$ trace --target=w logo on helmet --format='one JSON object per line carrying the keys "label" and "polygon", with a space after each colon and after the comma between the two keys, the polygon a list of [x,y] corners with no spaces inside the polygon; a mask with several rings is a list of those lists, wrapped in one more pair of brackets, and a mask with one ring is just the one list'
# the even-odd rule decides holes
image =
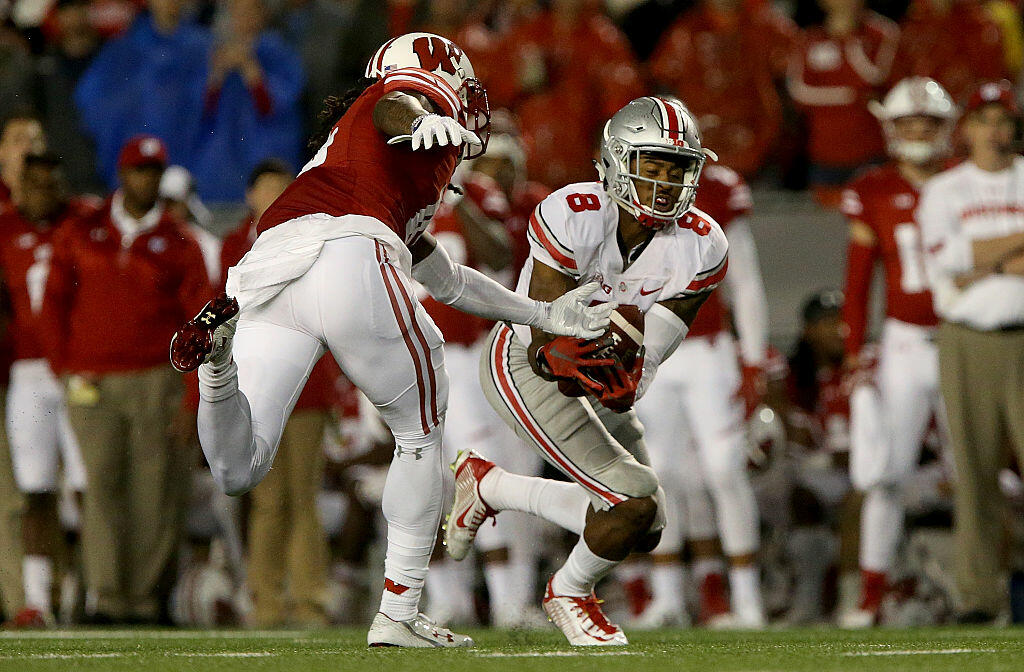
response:
{"label": "w logo on helmet", "polygon": [[412,44],[413,51],[419,59],[421,68],[428,71],[433,71],[439,69],[453,76],[457,74],[457,62],[462,58],[463,52],[458,46],[437,37],[417,37]]}

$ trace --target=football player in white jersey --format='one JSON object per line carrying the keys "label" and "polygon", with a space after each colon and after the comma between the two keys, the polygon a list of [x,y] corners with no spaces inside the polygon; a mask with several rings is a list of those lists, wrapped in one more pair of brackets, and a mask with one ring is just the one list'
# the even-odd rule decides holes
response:
{"label": "football player in white jersey", "polygon": [[[660,363],[676,349],[705,299],[726,274],[728,245],[719,224],[693,206],[700,174],[709,151],[702,149],[695,120],[679,101],[643,96],[618,111],[605,126],[598,171],[602,181],[572,184],[554,192],[535,209],[528,228],[532,253],[520,276],[517,293],[539,299],[559,295],[586,280],[601,283],[590,300],[636,306],[645,316],[643,351],[632,367],[593,355],[605,341],[549,337],[538,331],[499,324],[492,330],[481,366],[481,381],[486,396],[501,416],[548,461],[575,482],[569,483],[510,474],[472,451],[456,459],[456,497],[444,538],[450,554],[457,559],[466,556],[480,523],[500,510],[531,512],[582,536],[563,567],[548,581],[542,608],[573,645],[623,645],[628,642],[620,627],[607,621],[593,592],[594,585],[633,551],[649,551],[657,545],[665,520],[664,497],[642,441],[642,428],[631,406],[648,387]],[[597,383],[595,367],[611,365],[612,375]]]}

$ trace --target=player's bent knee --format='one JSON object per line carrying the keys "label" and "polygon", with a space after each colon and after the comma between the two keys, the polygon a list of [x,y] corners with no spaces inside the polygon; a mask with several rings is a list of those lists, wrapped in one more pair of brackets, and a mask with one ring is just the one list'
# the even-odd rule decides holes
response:
{"label": "player's bent knee", "polygon": [[618,504],[611,509],[619,520],[621,524],[631,530],[639,530],[646,531],[650,529],[655,519],[658,509],[657,504],[653,497],[641,497],[637,498],[630,498]]}
{"label": "player's bent knee", "polygon": [[634,552],[649,553],[655,550],[660,543],[662,535],[662,531],[648,532],[634,548]]}

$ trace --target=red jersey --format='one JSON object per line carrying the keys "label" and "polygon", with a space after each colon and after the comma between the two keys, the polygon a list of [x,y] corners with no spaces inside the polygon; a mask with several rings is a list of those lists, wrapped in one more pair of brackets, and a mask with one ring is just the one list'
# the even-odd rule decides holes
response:
{"label": "red jersey", "polygon": [[850,410],[849,405],[849,398],[851,390],[850,377],[844,375],[841,367],[819,369],[817,376],[817,394],[810,405],[804,403],[806,395],[800,393],[795,375],[789,370],[786,380],[786,386],[789,405],[789,422],[794,426],[807,430],[813,444],[805,447],[830,453],[848,452],[850,448],[849,425]]}
{"label": "red jersey", "polygon": [[326,142],[295,180],[262,216],[258,226],[259,233],[291,219],[321,212],[335,217],[349,214],[364,215],[376,218],[397,234],[406,245],[413,243],[427,226],[456,167],[460,150],[452,147],[436,148],[426,151],[411,151],[408,143],[386,144],[388,138],[376,128],[372,119],[374,107],[381,97],[393,91],[415,91],[429,98],[440,114],[461,120],[462,107],[458,96],[444,80],[430,72],[416,68],[405,68],[389,72],[361,94],[333,127]]}
{"label": "red jersey", "polygon": [[106,373],[134,371],[167,364],[167,347],[178,326],[195,315],[212,294],[200,247],[180,221],[163,212],[156,226],[125,242],[111,218],[111,203],[109,198],[101,209],[90,215],[65,222],[53,235],[53,255],[43,303],[43,319],[48,321],[44,334],[48,336],[47,351],[55,371]]}
{"label": "red jersey", "polygon": [[917,189],[902,176],[894,163],[869,170],[851,183],[843,193],[841,211],[851,220],[860,221],[869,226],[878,241],[874,247],[868,247],[851,240],[848,247],[848,260],[843,317],[849,328],[846,344],[848,354],[857,354],[864,343],[867,325],[868,299],[875,262],[881,260],[885,273],[887,316],[911,324],[933,326],[938,323],[925,273],[920,230],[914,216],[919,194]]}
{"label": "red jersey", "polygon": [[[295,410],[314,409],[329,410],[335,403],[335,381],[340,371],[328,351],[313,369],[295,405]],[[222,276],[219,286],[223,287],[226,280],[228,269],[238,263],[250,249],[257,236],[257,226],[253,218],[249,216],[242,220],[238,227],[224,238],[221,250],[221,262]]]}
{"label": "red jersey", "polygon": [[927,76],[936,79],[947,89],[954,100],[965,100],[977,83],[989,80],[997,80],[1008,76],[1004,60],[1001,30],[989,17],[980,3],[954,1],[946,13],[936,9],[933,0],[915,1],[901,24],[900,42],[891,77],[892,85],[907,76]]}
{"label": "red jersey", "polygon": [[512,239],[513,253],[512,269],[513,277],[517,278],[530,255],[530,245],[527,236],[527,231],[530,217],[535,209],[551,192],[549,188],[537,182],[528,181],[515,185],[511,199],[509,216],[504,221]]}
{"label": "red jersey", "polygon": [[867,109],[867,102],[880,96],[889,77],[898,41],[898,28],[893,22],[872,12],[866,12],[860,25],[853,33],[839,37],[830,36],[822,27],[808,29],[791,62],[788,78],[789,90],[794,101],[801,107],[806,119],[808,151],[812,163],[825,166],[856,167],[883,154],[884,144],[878,121]]}
{"label": "red jersey", "polygon": [[740,9],[733,14],[718,12],[703,4],[687,12],[670,27],[653,53],[649,65],[653,80],[683,99],[700,123],[702,144],[714,150],[725,164],[748,176],[762,167],[782,124],[782,107],[774,81],[782,52],[788,55],[796,30],[791,21],[772,8],[756,10]]}
{"label": "red jersey", "polygon": [[582,8],[578,17],[563,23],[550,11],[542,11],[514,25],[502,38],[500,67],[486,81],[492,107],[509,107],[518,116],[527,154],[527,172],[534,179],[556,189],[568,183],[594,180],[593,164],[596,142],[604,122],[628,102],[647,93],[635,57],[622,33],[605,15]]}
{"label": "red jersey", "polygon": [[0,266],[10,313],[8,325],[15,360],[44,358],[46,354],[42,332],[46,322],[41,319],[42,305],[53,254],[52,241],[55,229],[66,222],[94,213],[99,205],[93,201],[83,199],[70,202],[52,221],[39,226],[24,218],[18,210],[10,208],[0,214]]}
{"label": "red jersey", "polygon": [[[727,167],[715,164],[707,164],[702,173],[696,199],[695,206],[720,224],[728,237],[728,224],[733,220],[748,213],[752,205],[751,200],[750,189],[739,174]],[[713,291],[704,302],[688,332],[689,337],[713,336],[730,328],[728,311],[722,301],[719,291]]]}
{"label": "red jersey", "polygon": [[[483,335],[492,323],[480,317],[466,313],[438,301],[429,295],[421,303],[442,333],[445,342],[469,346],[477,342]],[[434,218],[431,230],[454,261],[479,270],[478,262],[474,259],[464,235],[460,218],[452,207],[444,207]],[[507,200],[503,206],[507,209]],[[500,195],[504,202],[504,194]]]}

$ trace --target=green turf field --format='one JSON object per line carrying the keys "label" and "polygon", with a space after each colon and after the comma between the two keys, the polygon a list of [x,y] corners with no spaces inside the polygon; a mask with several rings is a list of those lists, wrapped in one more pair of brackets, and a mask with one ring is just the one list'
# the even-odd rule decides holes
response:
{"label": "green turf field", "polygon": [[135,672],[194,671],[255,671],[318,672],[436,670],[447,672],[511,670],[515,672],[550,671],[648,672],[661,671],[738,672],[807,672],[912,670],[926,672],[1024,672],[1024,629],[949,628],[906,631],[845,632],[833,630],[799,630],[757,633],[666,630],[646,633],[632,632],[630,647],[593,650],[570,649],[558,632],[474,631],[477,649],[431,650],[366,649],[364,631],[351,629],[319,632],[284,632],[131,630],[0,633],[0,672],[130,671]]}

